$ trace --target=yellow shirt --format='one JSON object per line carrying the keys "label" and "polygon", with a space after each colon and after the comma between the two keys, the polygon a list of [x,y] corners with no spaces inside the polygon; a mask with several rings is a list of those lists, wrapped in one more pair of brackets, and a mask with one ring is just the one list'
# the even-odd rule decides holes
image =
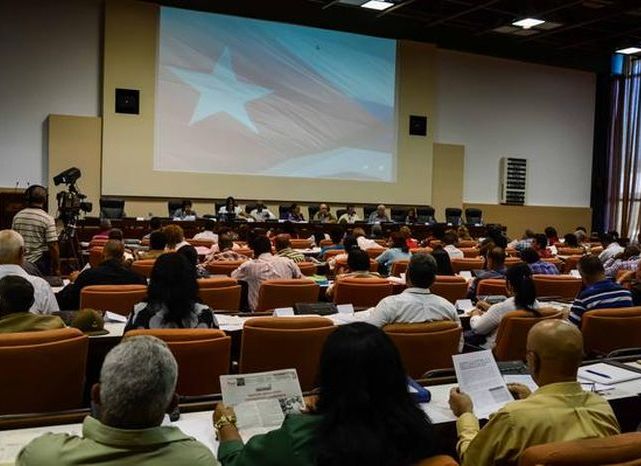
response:
{"label": "yellow shirt", "polygon": [[509,403],[496,413],[490,416],[488,424],[480,431],[478,419],[472,413],[464,413],[457,421],[458,440],[457,448],[463,466],[499,466],[516,465],[520,454],[530,446],[552,442],[594,437],[603,437],[620,433],[618,422],[608,402],[598,394],[584,391],[578,382],[566,382],[546,385],[538,389],[526,399]]}

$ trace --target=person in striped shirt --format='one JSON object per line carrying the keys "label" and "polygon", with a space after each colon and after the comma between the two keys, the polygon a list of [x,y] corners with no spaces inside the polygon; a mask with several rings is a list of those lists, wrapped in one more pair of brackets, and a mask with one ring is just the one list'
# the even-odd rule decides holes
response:
{"label": "person in striped shirt", "polygon": [[632,296],[629,290],[624,289],[622,286],[606,278],[604,267],[597,256],[587,255],[582,257],[578,264],[578,269],[585,285],[584,290],[580,292],[571,307],[569,317],[570,321],[580,328],[583,314],[588,311],[598,309],[629,307],[633,306]]}
{"label": "person in striped shirt", "polygon": [[606,260],[603,264],[604,266],[606,276],[610,278],[616,279],[620,271],[631,271],[636,270],[638,264],[641,259],[641,250],[638,245],[628,245],[621,254]]}
{"label": "person in striped shirt", "polygon": [[559,271],[555,264],[541,260],[540,256],[537,251],[532,248],[528,248],[520,252],[520,258],[527,263],[531,270],[533,274],[558,275]]}
{"label": "person in striped shirt", "polygon": [[305,257],[302,253],[291,248],[290,235],[286,234],[280,234],[275,237],[274,245],[278,256],[288,258],[297,263],[305,261]]}

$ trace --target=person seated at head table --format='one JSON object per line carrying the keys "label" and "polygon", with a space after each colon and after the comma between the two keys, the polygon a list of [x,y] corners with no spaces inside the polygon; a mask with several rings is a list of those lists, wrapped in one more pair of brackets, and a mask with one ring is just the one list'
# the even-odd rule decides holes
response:
{"label": "person seated at head table", "polygon": [[108,238],[109,233],[112,229],[112,224],[110,219],[108,218],[101,218],[100,221],[100,228],[99,232],[92,237],[92,241],[94,239],[104,239]]}
{"label": "person seated at head table", "polygon": [[305,261],[305,255],[298,251],[292,249],[289,234],[280,234],[275,237],[274,243],[274,247],[278,256],[283,257],[290,259],[296,263],[303,262]]}
{"label": "person seated at head table", "polygon": [[[370,271],[370,259],[367,253],[356,247],[351,249],[347,255],[347,263],[349,271],[340,273],[341,274],[336,275],[336,281],[346,278],[383,278],[379,273]],[[334,293],[335,283],[329,285],[326,291],[326,295],[328,298],[332,298]]]}
{"label": "person seated at head table", "polygon": [[456,234],[453,230],[448,230],[443,237],[444,249],[449,255],[451,259],[455,259],[464,258],[464,253],[459,249],[455,246],[458,244],[458,238]]}
{"label": "person seated at head table", "polygon": [[392,263],[402,260],[409,260],[411,255],[404,236],[399,232],[392,232],[388,242],[388,248],[375,259],[379,265],[379,272],[383,275],[387,275],[391,273]]}
{"label": "person seated at head table", "polygon": [[218,242],[218,235],[214,231],[216,224],[215,219],[207,218],[204,223],[203,229],[204,230],[194,235],[193,240],[208,240],[213,242],[214,244]]}
{"label": "person seated at head table", "polygon": [[215,251],[210,253],[205,259],[203,263],[205,267],[209,264],[214,262],[229,261],[246,261],[250,259],[247,256],[234,251],[235,247],[235,243],[232,241],[231,237],[226,234],[221,234],[217,245]]}
{"label": "person seated at head table", "polygon": [[149,240],[151,234],[155,231],[161,231],[162,229],[162,219],[158,217],[151,217],[149,221],[149,231],[147,234],[143,236],[142,240],[143,242],[147,240]]}
{"label": "person seated at head table", "polygon": [[336,223],[336,218],[331,212],[327,204],[325,203],[320,203],[318,212],[313,216],[312,221],[319,221],[322,223]]}
{"label": "person seated at head table", "polygon": [[477,271],[475,277],[471,282],[468,289],[468,298],[472,298],[476,297],[477,289],[479,281],[484,279],[501,278],[505,278],[507,269],[505,265],[505,261],[506,255],[504,249],[498,247],[494,247],[486,254],[486,268],[483,270]]}
{"label": "person seated at head table", "polygon": [[232,196],[226,197],[225,205],[220,207],[218,214],[220,218],[224,221],[230,221],[236,219],[242,219],[246,220],[250,218],[250,217],[241,207],[237,205],[236,200]]}
{"label": "person seated at head table", "polygon": [[207,306],[199,302],[196,269],[182,253],[165,253],[157,259],[151,273],[146,300],[135,305],[125,327],[125,332],[134,329],[173,328],[218,328],[218,323],[212,310]]}
{"label": "person seated at head table", "polygon": [[607,260],[603,263],[606,276],[615,280],[620,271],[631,271],[636,270],[638,264],[641,260],[641,248],[637,244],[633,244],[626,247],[623,252]]}
{"label": "person seated at head table", "polygon": [[442,245],[436,245],[433,249],[431,253],[432,256],[435,260],[437,267],[436,275],[446,275],[450,276],[455,275],[453,271],[449,254],[445,251]]}
{"label": "person seated at head table", "polygon": [[366,234],[363,228],[359,227],[353,229],[352,235],[356,238],[358,246],[359,247],[364,250],[371,249],[376,249],[376,248],[380,249],[381,247],[377,242],[371,239],[367,238]]}
{"label": "person seated at head table", "polygon": [[24,240],[20,234],[13,230],[2,230],[0,233],[0,278],[7,276],[18,276],[27,280],[34,287],[34,302],[29,311],[35,314],[49,314],[59,311],[58,303],[51,287],[47,281],[40,277],[29,274],[24,268],[26,262],[24,259]]}
{"label": "person seated at head table", "polygon": [[399,231],[403,236],[405,239],[408,249],[413,249],[418,248],[419,245],[417,239],[413,238],[411,229],[408,226],[404,225],[400,227]]}
{"label": "person seated at head table", "polygon": [[408,224],[414,224],[418,222],[418,220],[416,208],[410,208],[407,212],[407,214],[405,218],[405,223]]}
{"label": "person seated at head table", "polygon": [[166,252],[166,238],[165,234],[161,231],[155,231],[151,233],[149,240],[149,251],[139,253],[139,259],[143,260],[146,259],[155,259]]}
{"label": "person seated at head table", "polygon": [[298,266],[290,259],[272,255],[272,244],[266,236],[262,235],[254,238],[250,244],[251,248],[254,252],[254,259],[245,262],[232,272],[231,277],[246,282],[248,287],[248,301],[251,311],[255,310],[258,303],[258,297],[260,286],[263,281],[274,279],[291,279],[304,278]]}
{"label": "person seated at head table", "polygon": [[187,220],[195,220],[197,216],[197,212],[193,209],[191,200],[182,200],[182,207],[174,211],[172,215],[172,219]]}
{"label": "person seated at head table", "polygon": [[330,230],[329,234],[332,244],[328,245],[322,246],[319,255],[319,257],[323,258],[326,252],[332,250],[343,250],[344,248],[342,241],[344,237],[344,232],[340,227],[335,227]]}
{"label": "person seated at head table", "polygon": [[462,466],[488,466],[497,465],[516,466],[521,454],[530,446],[554,442],[615,435],[621,432],[617,420],[608,402],[600,395],[583,389],[577,381],[577,370],[583,359],[583,340],[580,331],[567,321],[552,319],[539,322],[530,330],[527,340],[527,363],[531,376],[539,387],[533,394],[526,386],[518,384],[507,385],[517,400],[509,403],[491,416],[489,422],[480,430],[478,420],[473,413],[472,399],[457,388],[452,388],[449,401],[451,409],[457,417],[458,442],[457,447]]}
{"label": "person seated at head table", "polygon": [[14,275],[9,275],[0,279],[0,333],[7,333],[37,331],[64,328],[66,324],[57,316],[36,314],[29,312],[34,303],[34,288],[30,282],[22,277]]}
{"label": "person seated at head table", "polygon": [[555,257],[551,250],[547,245],[548,241],[546,236],[543,234],[536,234],[534,240],[532,244],[532,248],[539,254],[540,258],[550,258]]}
{"label": "person seated at head table", "polygon": [[146,281],[145,277],[136,274],[124,265],[124,246],[122,242],[115,240],[109,240],[105,245],[103,249],[103,261],[98,266],[87,269],[79,273],[77,272],[72,273],[69,278],[71,282],[56,295],[60,308],[64,310],[75,310],[79,309],[80,303],[80,295],[83,288],[92,285],[117,285],[140,284],[146,285]]}
{"label": "person seated at head table", "polygon": [[345,224],[352,224],[356,222],[361,220],[357,213],[355,207],[352,205],[346,205],[346,212],[341,215],[338,220],[338,223]]}
{"label": "person seated at head table", "polygon": [[497,330],[504,315],[512,311],[521,310],[529,311],[536,317],[540,317],[540,304],[536,299],[536,292],[530,268],[525,264],[517,264],[507,269],[505,276],[508,298],[504,301],[491,305],[483,301],[479,301],[475,310],[470,313],[470,331],[465,336],[467,341],[472,344],[487,349],[492,349],[495,344]]}
{"label": "person seated at head table", "polygon": [[541,260],[539,254],[532,248],[526,248],[520,252],[519,256],[530,268],[533,274],[546,275],[558,275],[559,271],[556,265],[552,263]]}
{"label": "person seated at head table", "polygon": [[199,255],[195,247],[188,245],[190,246],[185,246],[179,249],[177,253],[185,257],[188,261],[196,270],[196,275],[198,279],[203,278],[209,278],[210,274],[199,262]]}
{"label": "person seated at head table", "polygon": [[296,203],[292,203],[287,215],[287,220],[291,222],[304,222],[305,218],[301,211],[301,207]]}
{"label": "person seated at head table", "polygon": [[256,208],[251,211],[249,215],[255,220],[259,222],[264,222],[268,220],[276,220],[277,218],[265,205],[262,201],[257,201]]}
{"label": "person seated at head table", "polygon": [[[460,319],[454,305],[442,297],[432,294],[429,289],[436,279],[436,261],[430,254],[418,253],[412,255],[407,268],[406,277],[407,288],[401,293],[383,298],[372,310],[367,322],[381,328],[388,324],[401,323],[422,323],[445,320],[449,320],[461,325]],[[461,335],[461,348],[463,339]]]}
{"label": "person seated at head table", "polygon": [[174,224],[166,225],[162,230],[166,239],[166,251],[174,252],[180,249],[182,247],[190,244],[185,240],[183,228],[178,225]]}
{"label": "person seated at head table", "polygon": [[281,427],[264,435],[256,435],[244,444],[239,434],[233,409],[219,402],[214,415],[214,424],[220,440],[218,456],[223,466],[282,466],[286,465],[309,466],[348,466],[365,465],[412,466],[441,452],[430,422],[408,393],[406,375],[398,351],[388,336],[383,331],[365,323],[358,322],[340,326],[328,336],[320,356],[318,400],[305,413],[287,415]]}
{"label": "person seated at head table", "polygon": [[611,280],[607,279],[603,265],[596,256],[586,255],[579,260],[577,267],[583,281],[585,287],[578,295],[571,305],[569,316],[569,320],[581,329],[581,320],[584,313],[591,310],[628,307],[633,305],[631,292],[625,289],[619,284]]}
{"label": "person seated at head table", "polygon": [[379,204],[374,212],[371,213],[368,219],[368,223],[370,224],[383,223],[390,222],[390,218],[387,214],[385,205]]}
{"label": "person seated at head table", "polygon": [[209,448],[181,431],[177,426],[162,425],[165,414],[174,410],[178,402],[175,392],[178,370],[176,360],[164,342],[157,338],[149,336],[127,337],[107,354],[100,372],[100,382],[91,388],[91,397],[96,413],[86,417],[83,422],[82,436],[47,433],[33,440],[22,449],[16,460],[16,466],[37,466],[46,465],[69,466],[82,464],[100,466],[123,465],[144,465],[165,466],[176,465],[215,466],[219,464]]}

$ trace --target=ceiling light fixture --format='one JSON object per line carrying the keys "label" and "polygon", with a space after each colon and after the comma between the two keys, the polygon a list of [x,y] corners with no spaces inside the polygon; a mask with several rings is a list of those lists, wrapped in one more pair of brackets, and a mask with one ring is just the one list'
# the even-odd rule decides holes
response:
{"label": "ceiling light fixture", "polygon": [[375,10],[382,11],[394,6],[394,3],[388,1],[376,0],[370,0],[361,5],[361,7]]}
{"label": "ceiling light fixture", "polygon": [[637,47],[629,47],[627,48],[620,49],[615,52],[615,53],[620,54],[630,55],[639,53],[641,52],[641,48]]}
{"label": "ceiling light fixture", "polygon": [[541,24],[545,23],[545,21],[540,19],[532,18],[525,18],[520,20],[519,20],[512,23],[513,27],[514,26],[520,27],[524,29],[529,29],[535,26],[541,25]]}

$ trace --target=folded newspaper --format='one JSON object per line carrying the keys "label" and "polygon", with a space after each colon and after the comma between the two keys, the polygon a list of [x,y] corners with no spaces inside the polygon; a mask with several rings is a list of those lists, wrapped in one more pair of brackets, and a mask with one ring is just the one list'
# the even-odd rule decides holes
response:
{"label": "folded newspaper", "polygon": [[233,407],[237,417],[238,428],[242,438],[246,441],[254,435],[265,433],[280,427],[287,414],[299,413],[306,408],[297,374],[295,369],[288,369],[266,372],[249,374],[227,375],[220,376],[223,404]]}

